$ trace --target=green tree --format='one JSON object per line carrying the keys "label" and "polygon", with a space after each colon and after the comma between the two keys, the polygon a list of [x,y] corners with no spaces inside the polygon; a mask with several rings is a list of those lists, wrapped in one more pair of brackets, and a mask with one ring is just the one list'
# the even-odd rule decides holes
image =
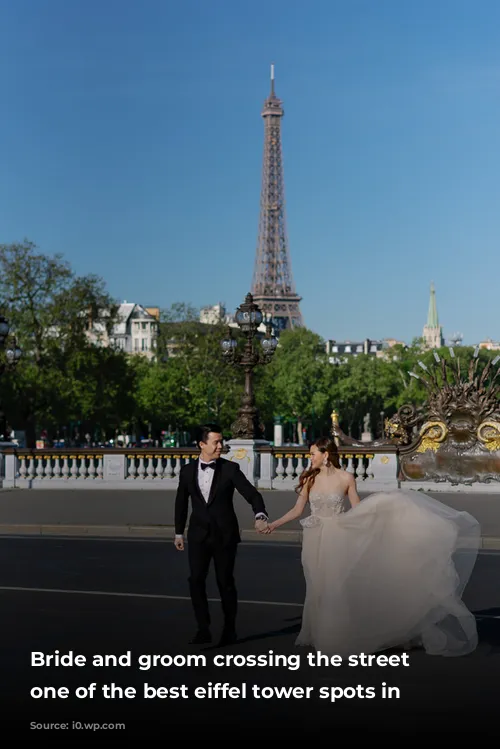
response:
{"label": "green tree", "polygon": [[365,415],[369,414],[372,431],[379,432],[380,415],[383,410],[388,416],[395,411],[399,394],[403,386],[393,362],[363,354],[348,359],[346,363],[336,367],[337,377],[331,390],[332,399],[339,412],[342,429],[348,434],[359,437]]}
{"label": "green tree", "polygon": [[317,419],[321,421],[329,407],[329,399],[328,364],[323,340],[320,336],[305,328],[293,330],[285,330],[280,334],[279,343],[272,362],[268,365],[266,373],[262,375],[262,383],[259,389],[259,395],[263,384],[272,395],[275,413],[287,420],[296,420],[298,442],[302,444],[303,426]]}
{"label": "green tree", "polygon": [[136,372],[130,364],[130,359],[122,350],[86,344],[84,348],[74,350],[66,357],[64,385],[65,384],[66,420],[77,421],[87,424],[88,429],[98,430],[102,435],[108,432],[112,434],[115,430],[125,428],[133,422],[136,410]]}
{"label": "green tree", "polygon": [[173,358],[165,362],[149,362],[138,356],[133,365],[137,375],[136,404],[138,420],[151,423],[156,428],[181,428],[191,420],[191,411],[188,394],[188,387],[182,362]]}
{"label": "green tree", "polygon": [[178,428],[189,429],[200,421],[217,420],[227,431],[235,416],[243,388],[243,375],[238,369],[227,365],[221,354],[221,341],[227,334],[227,326],[200,323],[193,308],[188,305],[176,304],[162,314],[157,351],[157,364],[139,365],[138,402],[150,420],[158,426],[174,425]]}
{"label": "green tree", "polygon": [[3,378],[4,400],[8,423],[26,430],[27,446],[34,446],[37,425],[62,421],[72,395],[72,387],[68,377],[68,363],[76,352],[89,351],[87,332],[92,322],[100,324],[104,330],[110,331],[115,319],[117,307],[107,292],[103,280],[94,275],[77,277],[60,254],[50,257],[39,252],[35,244],[27,240],[22,244],[0,245],[0,310],[9,320],[24,354],[15,372]]}

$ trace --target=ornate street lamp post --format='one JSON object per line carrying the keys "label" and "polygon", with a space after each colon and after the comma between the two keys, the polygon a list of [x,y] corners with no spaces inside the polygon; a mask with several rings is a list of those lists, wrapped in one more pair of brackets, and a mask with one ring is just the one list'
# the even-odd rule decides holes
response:
{"label": "ornate street lamp post", "polygon": [[237,351],[237,341],[232,338],[230,327],[228,337],[221,342],[223,357],[228,363],[242,368],[245,373],[245,388],[237,420],[231,425],[232,437],[236,439],[258,439],[263,437],[263,429],[255,402],[253,386],[253,371],[256,366],[268,364],[272,359],[278,343],[277,339],[272,334],[271,325],[267,325],[266,336],[261,342],[261,351],[257,347],[255,341],[257,331],[263,320],[263,315],[260,309],[253,301],[251,293],[246,295],[245,301],[236,311],[235,319],[246,340],[242,351]]}
{"label": "ornate street lamp post", "polygon": [[[0,314],[0,376],[6,371],[11,371],[15,369],[22,355],[22,351],[17,345],[16,339],[11,336],[9,341],[10,326],[7,320]],[[5,416],[0,400],[0,432],[3,436],[3,441],[7,441]]]}
{"label": "ornate street lamp post", "polygon": [[8,370],[14,370],[18,363],[18,362],[22,355],[22,351],[17,345],[16,339],[14,337],[9,341],[10,326],[7,320],[0,314],[0,374],[2,374]]}

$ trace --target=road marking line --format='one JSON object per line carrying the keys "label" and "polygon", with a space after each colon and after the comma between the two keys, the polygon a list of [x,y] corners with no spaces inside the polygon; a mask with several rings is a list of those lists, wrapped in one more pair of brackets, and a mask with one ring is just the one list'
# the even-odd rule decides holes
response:
{"label": "road marking line", "polygon": [[477,614],[476,617],[478,619],[499,619],[500,621],[500,615],[481,614]]}
{"label": "road marking line", "polygon": [[[190,602],[190,597],[159,594],[148,594],[106,591],[97,591],[62,589],[36,588],[13,586],[0,586],[0,591],[13,592],[29,592],[48,593],[65,594],[88,595],[141,598],[167,600],[176,600]],[[299,603],[272,601],[247,600],[243,599],[238,602],[244,604],[282,607],[303,608],[303,604]],[[500,619],[500,616],[487,614],[477,614],[476,619]],[[220,599],[216,598],[208,598],[208,602],[221,603]]]}
{"label": "road marking line", "polygon": [[[191,601],[190,597],[159,594],[149,594],[107,591],[99,591],[43,588],[36,588],[12,586],[0,586],[0,591],[29,592],[86,595],[110,596],[121,597],[132,597],[152,599]],[[274,601],[242,600],[240,598],[239,603],[244,604],[292,607],[303,607],[303,603],[297,603]],[[220,598],[208,598],[210,602],[220,603]]]}

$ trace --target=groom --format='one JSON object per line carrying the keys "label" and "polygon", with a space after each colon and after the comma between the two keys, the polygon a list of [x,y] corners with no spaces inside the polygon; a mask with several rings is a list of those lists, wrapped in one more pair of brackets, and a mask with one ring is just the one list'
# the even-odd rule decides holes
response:
{"label": "groom", "polygon": [[214,423],[200,426],[197,441],[201,451],[199,458],[182,466],[175,503],[175,546],[179,551],[184,551],[184,532],[187,520],[189,498],[191,498],[191,514],[187,537],[190,574],[189,581],[190,593],[198,629],[190,644],[202,644],[211,642],[210,620],[206,589],[206,581],[211,560],[213,559],[217,583],[220,594],[224,618],[224,627],[219,645],[223,646],[236,641],[237,592],[233,575],[238,544],[241,540],[238,522],[233,506],[233,496],[235,489],[249,502],[255,514],[255,528],[261,532],[266,531],[268,518],[262,496],[244,475],[238,464],[222,458],[223,436],[220,427]]}

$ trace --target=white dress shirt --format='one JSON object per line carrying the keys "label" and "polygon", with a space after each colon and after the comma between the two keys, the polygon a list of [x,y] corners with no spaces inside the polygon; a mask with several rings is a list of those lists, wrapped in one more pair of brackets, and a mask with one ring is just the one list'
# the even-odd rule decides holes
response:
{"label": "white dress shirt", "polygon": [[215,468],[209,467],[204,468],[201,466],[210,466],[210,463],[216,464],[214,460],[209,463],[205,463],[199,460],[198,465],[198,484],[203,497],[208,504],[211,488],[213,481]]}
{"label": "white dress shirt", "polygon": [[[204,499],[208,504],[212,483],[214,478],[215,468],[208,467],[202,468],[203,465],[209,466],[212,462],[215,466],[215,461],[211,461],[208,463],[201,462],[201,458],[198,462],[197,476],[199,488]],[[259,513],[255,516],[255,520],[268,520],[268,517],[263,513]],[[183,535],[176,535],[175,538],[183,538]]]}

